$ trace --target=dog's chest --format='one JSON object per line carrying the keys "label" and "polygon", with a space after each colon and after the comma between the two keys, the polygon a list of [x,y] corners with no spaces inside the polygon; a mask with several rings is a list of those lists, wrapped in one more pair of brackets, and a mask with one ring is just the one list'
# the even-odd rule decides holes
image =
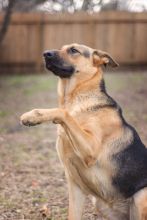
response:
{"label": "dog's chest", "polygon": [[66,110],[67,108],[70,114],[76,116],[84,111],[86,111],[92,106],[96,104],[94,103],[99,103],[100,105],[102,101],[103,103],[103,98],[101,96],[99,97],[97,89],[95,92],[95,90],[93,91],[89,91],[91,92],[79,94],[72,99],[65,99],[65,104]]}

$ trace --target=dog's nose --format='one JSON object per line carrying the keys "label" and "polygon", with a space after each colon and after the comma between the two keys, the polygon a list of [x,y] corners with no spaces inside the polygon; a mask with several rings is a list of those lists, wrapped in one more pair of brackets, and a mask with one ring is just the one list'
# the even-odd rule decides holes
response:
{"label": "dog's nose", "polygon": [[44,57],[47,58],[52,58],[54,55],[54,51],[45,51],[43,54]]}

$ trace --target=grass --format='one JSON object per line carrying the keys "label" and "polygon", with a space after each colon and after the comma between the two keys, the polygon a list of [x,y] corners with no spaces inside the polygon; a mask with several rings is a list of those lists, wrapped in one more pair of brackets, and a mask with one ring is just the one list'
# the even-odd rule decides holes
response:
{"label": "grass", "polygon": [[7,116],[8,114],[8,112],[1,110],[0,111],[0,117],[2,118]]}
{"label": "grass", "polygon": [[[55,77],[51,76],[47,78],[47,74],[46,77],[44,74],[40,75],[36,74],[38,75],[33,74],[35,75],[14,75],[11,77],[2,78],[3,82],[5,82],[5,86],[9,87],[10,88],[14,88],[18,90],[22,90],[25,95],[31,95],[35,93],[46,91],[48,91],[55,88],[57,81],[57,80]],[[33,85],[32,83],[33,81]]]}
{"label": "grass", "polygon": [[122,73],[116,74],[118,73],[113,74],[111,73],[106,75],[105,78],[106,84],[109,91],[117,92],[122,91],[124,91],[130,89],[130,85],[131,86],[139,88],[142,87],[142,86],[146,80],[146,73],[138,73],[140,74],[129,72],[131,73]]}

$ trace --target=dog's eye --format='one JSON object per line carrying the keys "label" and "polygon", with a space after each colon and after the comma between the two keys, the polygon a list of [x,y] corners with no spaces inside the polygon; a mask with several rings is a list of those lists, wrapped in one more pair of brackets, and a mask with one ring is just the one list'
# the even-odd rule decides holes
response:
{"label": "dog's eye", "polygon": [[70,53],[73,54],[80,53],[78,50],[72,47],[71,49],[70,47]]}

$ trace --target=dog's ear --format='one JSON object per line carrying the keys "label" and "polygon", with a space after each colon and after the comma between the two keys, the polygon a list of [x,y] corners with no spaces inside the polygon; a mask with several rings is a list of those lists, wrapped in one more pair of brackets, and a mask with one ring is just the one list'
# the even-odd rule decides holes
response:
{"label": "dog's ear", "polygon": [[116,67],[120,65],[107,53],[103,51],[99,50],[95,50],[93,53],[93,57],[94,65],[104,65],[106,67],[107,65],[112,67]]}

